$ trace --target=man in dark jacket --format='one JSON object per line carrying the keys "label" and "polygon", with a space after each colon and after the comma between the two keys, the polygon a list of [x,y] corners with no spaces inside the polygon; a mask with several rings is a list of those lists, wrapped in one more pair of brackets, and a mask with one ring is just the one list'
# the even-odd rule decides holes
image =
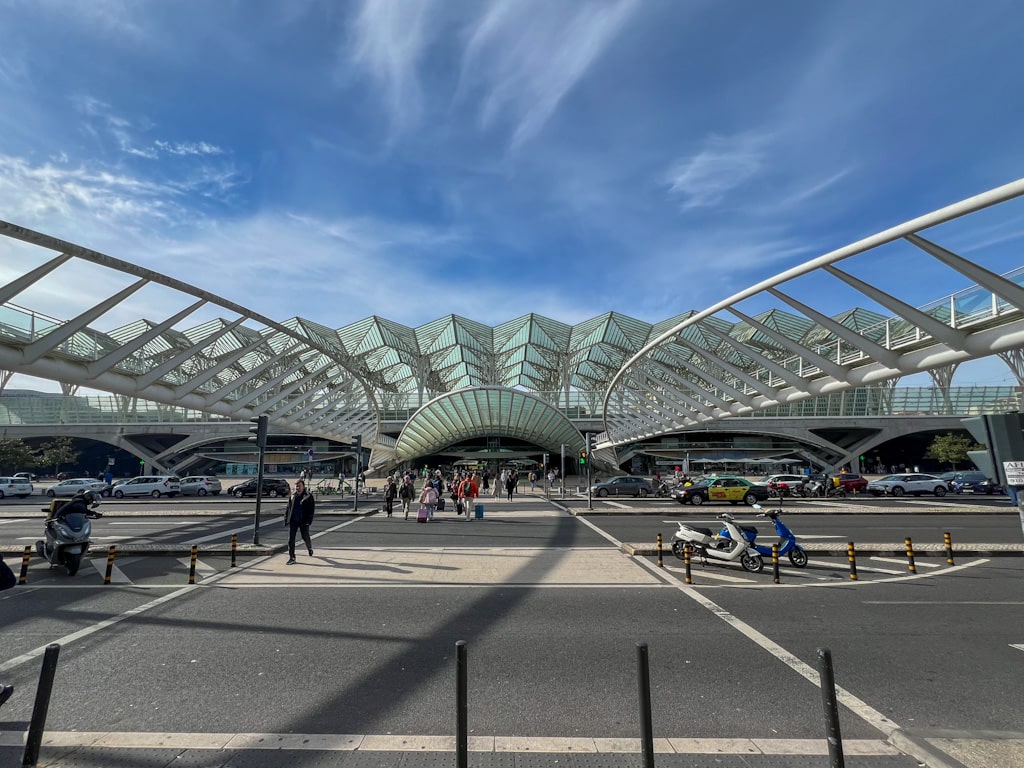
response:
{"label": "man in dark jacket", "polygon": [[307,547],[310,557],[314,555],[309,530],[315,511],[315,497],[307,491],[303,480],[297,480],[295,488],[295,492],[289,499],[285,517],[286,522],[289,526],[289,559],[286,564],[296,564],[295,552],[296,534],[300,531],[303,540]]}

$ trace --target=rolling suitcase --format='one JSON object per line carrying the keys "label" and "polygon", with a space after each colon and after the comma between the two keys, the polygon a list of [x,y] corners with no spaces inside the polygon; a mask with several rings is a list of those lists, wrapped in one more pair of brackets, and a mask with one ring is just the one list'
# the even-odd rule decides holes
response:
{"label": "rolling suitcase", "polygon": [[476,504],[475,507],[475,518],[479,520],[484,518],[484,504]]}
{"label": "rolling suitcase", "polygon": [[417,517],[417,523],[426,523],[428,520],[429,510],[425,507],[421,506],[418,510]]}
{"label": "rolling suitcase", "polygon": [[437,511],[444,511],[445,505],[445,501],[443,497],[439,497],[437,503],[437,508],[436,506]]}

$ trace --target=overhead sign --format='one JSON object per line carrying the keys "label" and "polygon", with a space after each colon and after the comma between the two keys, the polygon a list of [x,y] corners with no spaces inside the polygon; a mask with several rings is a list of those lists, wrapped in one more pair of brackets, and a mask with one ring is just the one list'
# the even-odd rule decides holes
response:
{"label": "overhead sign", "polygon": [[311,447],[307,452],[307,457],[311,460],[314,456],[314,451]]}
{"label": "overhead sign", "polygon": [[1024,486],[1024,461],[1005,461],[1002,463],[1006,479],[1007,485],[1014,486]]}

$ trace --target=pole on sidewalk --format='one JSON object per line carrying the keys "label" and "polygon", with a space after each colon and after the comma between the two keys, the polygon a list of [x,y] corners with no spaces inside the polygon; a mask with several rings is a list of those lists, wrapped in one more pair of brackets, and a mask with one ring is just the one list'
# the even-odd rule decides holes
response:
{"label": "pole on sidewalk", "polygon": [[773,578],[773,584],[780,584],[779,552],[778,543],[772,543],[772,556]]}
{"label": "pole on sidewalk", "polygon": [[467,654],[466,642],[462,640],[456,642],[456,664],[457,668],[456,693],[456,762],[457,768],[468,768],[468,687]]}
{"label": "pole on sidewalk", "polygon": [[684,548],[685,584],[692,584],[691,572],[692,550],[690,543],[685,543]]}
{"label": "pole on sidewalk", "polygon": [[108,549],[108,554],[103,584],[108,586],[111,582],[116,550],[116,545],[110,545]]}
{"label": "pole on sidewalk", "polygon": [[915,558],[911,538],[907,537],[905,540],[906,555],[908,559],[908,570],[912,573],[917,573],[916,569]]}
{"label": "pole on sidewalk", "polygon": [[641,734],[641,748],[644,768],[654,768],[653,732],[648,647],[647,643],[637,643],[638,681],[639,707]]}
{"label": "pole on sidewalk", "polygon": [[662,534],[659,532],[657,535],[657,549],[658,567],[663,569],[663,543]]}
{"label": "pole on sidewalk", "polygon": [[855,545],[852,541],[847,544],[847,551],[849,564],[850,574],[849,576],[850,580],[858,580],[856,561],[856,556]]}
{"label": "pole on sidewalk", "polygon": [[948,532],[944,532],[944,542],[946,553],[947,563],[950,565],[955,565],[952,547],[951,534]]}
{"label": "pole on sidewalk", "polygon": [[236,560],[238,540],[237,539],[237,534],[232,534],[231,541],[231,560],[230,567],[236,567]]}
{"label": "pole on sidewalk", "polygon": [[831,652],[826,648],[817,648],[818,667],[826,727],[826,735],[829,757],[829,768],[845,768],[845,764],[839,718],[839,710],[835,687],[834,676]]}
{"label": "pole on sidewalk", "polygon": [[47,646],[44,653],[43,661],[32,714],[23,755],[22,768],[35,768],[38,762],[39,752],[47,718],[49,704],[61,645],[53,643]]}
{"label": "pole on sidewalk", "polygon": [[25,546],[23,551],[22,562],[18,582],[19,585],[23,585],[27,583],[27,576],[32,550],[32,546]]}

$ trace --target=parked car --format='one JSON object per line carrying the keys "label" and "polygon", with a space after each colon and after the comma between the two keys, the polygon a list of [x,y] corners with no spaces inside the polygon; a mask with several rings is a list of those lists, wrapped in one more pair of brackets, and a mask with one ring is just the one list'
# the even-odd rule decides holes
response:
{"label": "parked car", "polygon": [[18,477],[0,477],[0,499],[10,496],[16,496],[22,498],[28,497],[33,491],[33,487],[27,479]]}
{"label": "parked car", "polygon": [[[264,478],[261,496],[266,496],[275,497],[279,496],[286,497],[292,492],[289,484],[286,480],[278,478]],[[256,479],[251,479],[241,483],[230,487],[227,491],[228,494],[240,498],[244,496],[255,496],[257,491],[257,483]]]}
{"label": "parked car", "polygon": [[183,478],[180,482],[180,491],[183,496],[189,495],[204,496],[208,494],[217,495],[221,493],[222,488],[220,480],[213,476],[191,476]]}
{"label": "parked car", "polygon": [[154,498],[159,498],[165,495],[171,498],[177,496],[180,491],[180,478],[176,476],[139,476],[131,479],[120,481],[113,486],[111,493],[116,498],[123,498],[127,496],[150,496]]}
{"label": "parked car", "polygon": [[764,477],[754,484],[768,486],[774,483],[785,483],[789,485],[798,485],[802,483],[807,479],[805,476],[792,474],[772,474]]}
{"label": "parked car", "polygon": [[632,476],[619,476],[612,479],[594,484],[591,488],[592,494],[600,497],[615,496],[635,496],[644,497],[654,492],[650,483],[645,478]]}
{"label": "parked car", "polygon": [[726,501],[732,504],[744,503],[750,505],[767,500],[769,496],[767,485],[755,484],[743,478],[730,476],[704,478],[696,484],[673,490],[670,496],[681,504],[700,505],[709,501]]}
{"label": "parked car", "polygon": [[841,486],[849,493],[863,492],[869,484],[868,479],[859,474],[849,473],[838,474]]}
{"label": "parked car", "polygon": [[19,478],[27,480],[30,482],[34,482],[37,480],[37,476],[30,472],[19,472],[14,475],[15,478]]}
{"label": "parked car", "polygon": [[954,472],[953,477],[946,480],[949,489],[956,493],[980,493],[991,494],[1004,492],[1002,486],[996,481],[986,476],[984,472],[976,471]]}
{"label": "parked car", "polygon": [[945,496],[949,490],[945,481],[938,477],[933,475],[913,473],[891,475],[869,482],[867,486],[867,491],[876,496],[889,494],[898,498],[907,494],[918,496],[927,493],[933,494],[938,497]]}
{"label": "parked car", "polygon": [[110,487],[102,481],[98,481],[93,478],[73,478],[66,479],[52,486],[45,491],[46,495],[51,498],[58,497],[68,497],[73,496],[79,491],[91,490],[104,495],[109,495]]}

